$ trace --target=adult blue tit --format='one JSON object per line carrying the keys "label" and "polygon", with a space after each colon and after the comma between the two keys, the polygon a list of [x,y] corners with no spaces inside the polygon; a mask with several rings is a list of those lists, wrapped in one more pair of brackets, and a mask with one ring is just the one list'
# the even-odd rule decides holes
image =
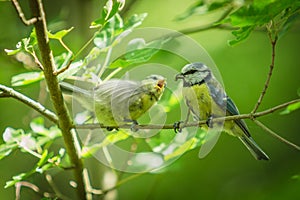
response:
{"label": "adult blue tit", "polygon": [[72,92],[73,97],[85,108],[90,111],[94,112],[99,123],[108,126],[119,126],[131,122],[137,124],[136,120],[146,112],[159,100],[163,93],[166,83],[166,79],[159,75],[151,75],[140,81],[113,79],[103,82],[91,90],[86,90],[64,82],[60,84],[63,91],[66,92]]}
{"label": "adult blue tit", "polygon": [[[194,117],[198,120],[208,120],[207,125],[203,125],[205,129],[209,128],[213,128],[209,122],[211,118],[216,117],[238,115],[239,111],[234,103],[226,94],[222,86],[214,76],[209,68],[205,64],[201,63],[192,63],[186,65],[182,68],[181,73],[176,76],[176,80],[181,79],[183,80],[183,90],[182,92],[189,110],[193,113]],[[249,130],[245,122],[241,119],[237,119],[235,120],[225,121],[222,130],[233,136],[238,137],[251,153],[257,160],[269,160],[269,158],[251,137]]]}

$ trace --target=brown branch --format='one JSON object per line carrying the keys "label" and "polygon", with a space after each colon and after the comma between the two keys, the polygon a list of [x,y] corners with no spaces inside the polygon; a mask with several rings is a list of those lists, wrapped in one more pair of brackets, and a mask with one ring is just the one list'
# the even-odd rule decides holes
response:
{"label": "brown branch", "polygon": [[77,182],[77,194],[80,199],[86,199],[86,194],[83,177],[83,164],[76,149],[74,141],[75,139],[71,132],[72,126],[72,121],[66,106],[59,86],[57,77],[52,73],[55,71],[55,67],[53,55],[49,43],[49,39],[47,33],[46,19],[45,14],[41,0],[30,0],[30,8],[33,16],[39,19],[34,25],[35,27],[38,44],[41,55],[43,65],[44,69],[44,74],[45,78],[48,88],[51,100],[53,104],[55,110],[58,117],[58,125],[62,132],[63,137],[65,146],[71,162],[74,167],[74,175]]}
{"label": "brown branch", "polygon": [[8,87],[0,84],[0,90],[4,92],[0,93],[0,97],[11,97],[23,103],[32,108],[56,124],[58,124],[58,119],[56,115],[51,111],[46,108],[41,104],[40,103],[35,101],[28,97],[23,94],[16,91],[11,88]]}
{"label": "brown branch", "polygon": [[31,25],[37,22],[38,20],[39,19],[35,17],[28,20],[26,19],[21,7],[19,4],[20,3],[16,0],[12,0],[12,2],[22,22],[27,26]]}
{"label": "brown branch", "polygon": [[272,48],[272,53],[271,64],[270,64],[268,76],[264,85],[264,87],[258,100],[252,112],[253,113],[255,113],[259,107],[265,95],[269,85],[272,74],[274,68],[275,62],[275,55],[276,45],[278,38],[276,35],[274,39],[272,39],[272,35],[269,31],[269,37],[271,42]]}
{"label": "brown branch", "polygon": [[71,59],[67,64],[67,65],[53,72],[53,75],[57,76],[58,75],[64,72],[68,69],[69,69],[70,66],[73,61],[73,59]]}

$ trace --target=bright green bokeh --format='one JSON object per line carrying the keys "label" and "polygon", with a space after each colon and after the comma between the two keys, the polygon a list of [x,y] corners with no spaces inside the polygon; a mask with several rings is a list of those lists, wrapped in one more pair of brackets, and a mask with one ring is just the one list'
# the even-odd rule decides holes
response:
{"label": "bright green bokeh", "polygon": [[[267,152],[271,159],[269,162],[256,161],[252,157],[237,139],[224,134],[220,138],[217,144],[211,153],[203,159],[198,160],[198,149],[189,152],[169,167],[169,170],[161,174],[149,174],[141,176],[119,187],[118,193],[119,199],[252,199],[300,199],[299,189],[300,185],[300,153],[270,136],[250,121],[246,120],[250,130],[257,143]],[[227,45],[227,40],[233,38],[229,31],[223,30],[209,30],[189,35],[206,49],[215,62],[221,73],[226,90],[237,105],[241,113],[247,113],[252,110],[259,96],[268,73],[271,56],[271,46],[267,36],[263,31],[253,33],[248,40],[232,48]],[[299,71],[299,57],[300,31],[299,22],[278,42],[275,66],[269,89],[259,110],[263,110],[290,100],[297,98],[297,90],[300,86]],[[73,26],[76,28],[66,37],[66,42],[71,48],[78,50],[91,34],[88,25],[97,16],[99,1],[77,1],[72,3],[57,1],[46,1],[45,5],[49,24],[55,31],[59,29],[67,29]],[[177,22],[173,19],[195,1],[166,0],[162,1],[138,1],[127,14],[148,12],[148,16],[141,27],[159,27],[179,30],[201,24],[214,19],[213,14],[206,17],[195,16],[185,21]],[[10,78],[14,75],[26,71],[21,65],[12,58],[5,55],[3,48],[13,49],[19,39],[27,36],[31,30],[21,23],[10,2],[1,2],[0,11],[4,17],[0,18],[0,26],[3,27],[0,32],[0,83],[10,85]],[[0,99],[0,132],[4,131],[6,126],[28,129],[29,122],[36,113],[17,101],[10,99]],[[22,153],[18,152],[1,161],[0,199],[14,199],[14,188],[4,189],[5,182],[11,179],[13,175],[29,170],[37,160]],[[300,144],[299,127],[300,112],[296,111],[288,115],[281,115],[277,112],[259,119],[273,130],[296,144]],[[91,169],[93,175],[94,187],[99,187],[103,167],[95,159],[90,159],[85,162]],[[66,181],[71,173],[67,172],[53,172],[57,185],[65,194],[70,194],[71,189]],[[38,98],[39,83],[19,88],[20,91],[34,98]],[[48,191],[45,180],[39,176],[34,176],[28,180],[39,184],[40,188]],[[26,188],[22,188],[22,199],[39,199],[34,193]],[[156,59],[164,60],[164,56]],[[170,61],[179,70],[181,65],[176,66]],[[174,116],[174,121],[179,120]]]}

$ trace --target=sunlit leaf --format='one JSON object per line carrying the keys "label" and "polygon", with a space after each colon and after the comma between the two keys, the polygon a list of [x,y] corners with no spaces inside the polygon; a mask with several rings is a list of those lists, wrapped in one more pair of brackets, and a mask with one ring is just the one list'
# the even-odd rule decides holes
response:
{"label": "sunlit leaf", "polygon": [[290,113],[299,109],[300,109],[300,102],[296,102],[298,103],[291,104],[287,106],[285,110],[284,110],[279,114],[283,114],[281,115],[286,114],[290,114]]}
{"label": "sunlit leaf", "polygon": [[13,180],[9,181],[7,181],[5,187],[3,188],[7,188],[13,186],[18,182],[22,181],[23,180],[29,176],[34,172],[32,171],[30,171],[26,173],[22,173],[12,177]]}
{"label": "sunlit leaf", "polygon": [[30,126],[31,130],[35,132],[35,133],[44,134],[49,131],[44,127],[44,119],[41,117],[39,117],[34,119],[30,122]]}
{"label": "sunlit leaf", "polygon": [[37,167],[40,167],[46,163],[49,157],[47,148],[43,153],[40,159],[37,164]]}
{"label": "sunlit leaf", "polygon": [[129,137],[129,133],[128,135],[124,130],[119,130],[119,131],[111,133],[110,133],[104,137],[106,138],[100,143],[95,144],[91,145],[88,145],[83,147],[81,156],[85,158],[92,156],[92,155],[100,149],[107,146],[111,144],[113,144],[126,139]]}
{"label": "sunlit leaf", "polygon": [[47,33],[49,38],[52,39],[62,40],[62,38],[68,34],[71,30],[73,30],[74,27],[72,27],[66,30],[62,30],[57,32],[53,34],[49,32]]}
{"label": "sunlit leaf", "polygon": [[34,83],[43,79],[44,79],[44,77],[43,72],[25,72],[27,73],[23,73],[13,76],[11,82],[12,86],[22,86],[27,85],[33,83]]}
{"label": "sunlit leaf", "polygon": [[179,21],[182,20],[183,20],[197,13],[198,14],[203,14],[207,11],[207,7],[202,0],[200,0],[190,7],[183,13],[176,17],[175,19]]}
{"label": "sunlit leaf", "polygon": [[59,81],[61,81],[75,74],[80,71],[83,67],[83,62],[82,60],[78,60],[80,61],[72,62],[67,70],[59,74],[58,77]]}
{"label": "sunlit leaf", "polygon": [[10,153],[18,148],[18,145],[14,143],[12,144],[1,144],[0,147],[0,160],[8,156],[9,154],[10,156]]}
{"label": "sunlit leaf", "polygon": [[228,42],[230,46],[231,46],[235,45],[244,40],[250,35],[253,30],[254,30],[255,26],[246,26],[248,27],[243,27],[238,30],[234,31],[232,31],[232,33],[235,37],[235,39],[231,40]]}
{"label": "sunlit leaf", "polygon": [[[297,19],[298,19],[300,15],[299,12],[295,12],[297,13],[291,15],[291,17],[290,15],[284,24],[283,24],[282,28],[279,33],[279,38],[285,35],[295,22],[296,20]],[[300,7],[300,4],[299,6],[297,9],[300,9],[299,7]]]}
{"label": "sunlit leaf", "polygon": [[90,28],[96,28],[104,26],[107,22],[117,14],[119,10],[120,10],[124,7],[125,1],[123,0],[108,0],[101,13],[101,14],[100,18],[97,19],[92,22]]}
{"label": "sunlit leaf", "polygon": [[132,64],[139,63],[147,62],[148,61],[160,50],[162,45],[164,44],[165,40],[157,40],[147,43],[141,38],[136,38],[132,40],[128,43],[128,44],[126,52],[124,56],[114,61],[109,67],[111,68],[115,68],[120,67],[124,68]]}
{"label": "sunlit leaf", "polygon": [[147,15],[148,14],[145,13],[137,15],[136,14],[132,16],[125,22],[123,22],[123,21],[119,14],[114,15],[105,25],[100,32],[97,32],[95,36],[94,43],[98,48],[104,50],[111,45],[115,44],[121,40],[124,37],[134,28],[140,25]]}
{"label": "sunlit leaf", "polygon": [[204,1],[200,0],[190,7],[183,13],[177,17],[176,18],[178,21],[186,19],[194,15],[201,15],[206,14],[210,12],[214,11],[218,9],[227,7],[233,4],[234,0],[230,0],[212,1]]}

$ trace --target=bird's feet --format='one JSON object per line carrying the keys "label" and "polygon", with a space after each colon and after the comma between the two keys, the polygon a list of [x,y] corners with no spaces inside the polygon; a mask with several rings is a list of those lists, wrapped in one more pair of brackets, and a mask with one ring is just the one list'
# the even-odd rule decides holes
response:
{"label": "bird's feet", "polygon": [[209,128],[213,128],[213,117],[214,116],[210,115],[207,120],[206,123],[206,124]]}
{"label": "bird's feet", "polygon": [[181,124],[184,122],[182,121],[178,121],[173,124],[173,128],[175,133],[180,132],[178,133],[182,132],[182,129]]}
{"label": "bird's feet", "polygon": [[124,122],[128,122],[132,123],[130,129],[132,132],[137,132],[139,130],[136,126],[138,125],[138,122],[136,120],[126,119],[125,118]]}
{"label": "bird's feet", "polygon": [[136,132],[140,129],[137,128],[138,122],[136,120],[132,120],[132,124],[130,128],[130,129],[132,132]]}

